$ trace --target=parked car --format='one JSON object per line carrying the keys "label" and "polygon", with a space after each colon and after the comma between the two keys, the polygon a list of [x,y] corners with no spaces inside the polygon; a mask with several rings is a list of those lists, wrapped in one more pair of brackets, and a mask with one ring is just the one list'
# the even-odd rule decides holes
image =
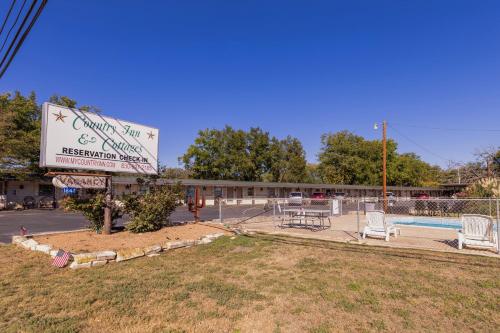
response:
{"label": "parked car", "polygon": [[22,203],[23,209],[31,209],[35,208],[37,203],[36,202],[35,198],[31,196],[25,196],[23,199],[23,205]]}
{"label": "parked car", "polygon": [[312,199],[326,199],[326,194],[321,192],[314,192],[311,196]]}
{"label": "parked car", "polygon": [[306,197],[304,193],[300,192],[291,192],[289,195],[288,204],[297,206],[298,205],[302,205],[303,201],[304,198]]}
{"label": "parked car", "polygon": [[56,205],[56,203],[53,197],[46,196],[41,198],[40,199],[38,205],[39,208],[50,208],[54,209]]}
{"label": "parked car", "polygon": [[428,199],[431,197],[426,193],[417,193],[414,197],[414,198],[419,199]]}
{"label": "parked car", "polygon": [[316,205],[324,205],[328,204],[328,202],[326,194],[321,192],[314,192],[311,196],[311,204]]}
{"label": "parked car", "polygon": [[346,195],[345,192],[337,192],[334,194],[334,198],[337,199],[341,199],[339,200],[345,199]]}

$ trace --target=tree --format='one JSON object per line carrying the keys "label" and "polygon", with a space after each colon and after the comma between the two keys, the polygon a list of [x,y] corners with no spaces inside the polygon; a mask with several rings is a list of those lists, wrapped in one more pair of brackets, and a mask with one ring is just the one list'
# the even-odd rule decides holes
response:
{"label": "tree", "polygon": [[159,172],[161,178],[172,179],[188,179],[192,177],[192,173],[190,171],[183,168],[177,168],[161,167]]}
{"label": "tree", "polygon": [[440,168],[436,166],[432,166],[421,160],[420,157],[413,153],[402,154],[397,155],[388,168],[388,182],[390,185],[407,186],[438,186],[441,182],[442,176],[442,172]]}
{"label": "tree", "polygon": [[250,161],[251,165],[250,174],[250,179],[255,180],[262,180],[263,175],[268,171],[271,163],[270,146],[271,140],[268,133],[257,127],[258,128],[250,128],[250,130],[247,134],[247,143],[248,157]]}
{"label": "tree", "polygon": [[[333,134],[331,133],[322,135],[321,139],[322,147],[319,154],[319,170],[324,181],[329,183],[342,184],[381,185],[382,142],[376,140],[372,141],[367,141],[362,137],[347,131],[343,131]],[[394,156],[395,148],[395,144],[392,140],[388,140],[388,165]]]}
{"label": "tree", "polygon": [[299,140],[288,135],[286,139],[280,140],[273,138],[271,141],[271,145],[270,149],[271,157],[270,173],[272,176],[272,181],[277,182],[304,182],[306,178],[306,166],[307,164],[305,156],[305,152],[301,143]]}
{"label": "tree", "polygon": [[[341,184],[374,185],[381,185],[382,179],[382,142],[378,140],[371,141],[347,131],[325,134],[321,138],[322,146],[319,156],[318,170],[323,181],[328,183]],[[438,185],[441,171],[439,167],[430,165],[421,160],[418,156],[412,153],[402,154],[397,154],[397,143],[389,138],[387,142],[387,185],[411,186]]]}
{"label": "tree", "polygon": [[195,143],[189,146],[187,151],[180,159],[184,164],[186,169],[193,173],[195,178],[204,179],[224,179],[247,180],[251,164],[247,155],[246,146],[245,134],[242,130],[235,131],[231,126],[226,126],[223,130],[209,129],[199,131]]}
{"label": "tree", "polygon": [[212,129],[200,130],[194,144],[189,146],[186,152],[180,159],[184,164],[185,168],[197,179],[215,179],[257,181],[303,181],[306,175],[305,171],[306,163],[304,150],[299,140],[290,136],[283,140],[279,140],[273,137],[271,138],[268,133],[259,128],[252,128],[247,132],[240,130],[234,130],[230,125],[221,130]]}
{"label": "tree", "polygon": [[323,182],[320,171],[319,170],[318,164],[314,164],[310,163],[306,165],[306,181],[304,182],[318,184],[323,183]]}
{"label": "tree", "polygon": [[33,93],[26,97],[22,96],[18,91],[13,94],[7,93],[0,96],[0,167],[3,173],[8,173],[21,176],[25,174],[42,173],[38,166],[40,147],[41,109],[37,104],[35,94]]}
{"label": "tree", "polygon": [[498,177],[500,177],[500,148],[496,153],[493,158],[493,170],[494,174]]}

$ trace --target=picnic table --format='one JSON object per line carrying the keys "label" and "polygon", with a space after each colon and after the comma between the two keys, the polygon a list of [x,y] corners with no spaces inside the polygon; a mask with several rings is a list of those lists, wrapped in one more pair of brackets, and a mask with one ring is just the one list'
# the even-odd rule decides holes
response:
{"label": "picnic table", "polygon": [[[325,228],[325,222],[328,221],[328,227],[331,227],[331,219],[330,221],[331,210],[329,209],[312,208],[296,207],[287,207],[282,210],[283,214],[283,218],[280,226],[295,226],[308,228]],[[315,222],[319,222],[319,225],[316,225]],[[309,220],[310,224],[307,224]]]}

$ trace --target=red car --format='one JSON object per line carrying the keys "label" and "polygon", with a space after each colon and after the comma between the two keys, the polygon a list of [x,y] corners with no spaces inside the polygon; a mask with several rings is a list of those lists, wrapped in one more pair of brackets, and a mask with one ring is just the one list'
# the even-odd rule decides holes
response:
{"label": "red car", "polygon": [[314,192],[311,196],[312,199],[326,199],[326,194],[321,192]]}
{"label": "red car", "polygon": [[314,205],[324,205],[328,204],[328,202],[327,197],[325,193],[318,192],[314,192],[311,196],[311,204]]}

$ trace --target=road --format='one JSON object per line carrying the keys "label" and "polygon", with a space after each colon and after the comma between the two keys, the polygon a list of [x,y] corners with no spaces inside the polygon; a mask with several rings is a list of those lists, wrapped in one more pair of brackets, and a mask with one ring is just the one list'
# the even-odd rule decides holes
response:
{"label": "road", "polygon": [[[31,209],[22,211],[0,211],[0,243],[10,243],[12,235],[19,235],[22,225],[27,229],[29,234],[45,232],[78,230],[87,227],[88,223],[84,217],[78,213],[69,213],[58,209],[54,210]],[[264,206],[227,206],[222,209],[223,218],[240,218],[244,220],[260,214],[264,212]],[[186,207],[179,207],[169,218],[173,222],[193,221],[193,214],[188,211]],[[200,210],[200,216],[202,220],[211,220],[219,218],[219,211],[218,207],[206,207]],[[125,215],[125,217],[117,221],[117,225],[122,225],[127,223],[128,219]]]}

